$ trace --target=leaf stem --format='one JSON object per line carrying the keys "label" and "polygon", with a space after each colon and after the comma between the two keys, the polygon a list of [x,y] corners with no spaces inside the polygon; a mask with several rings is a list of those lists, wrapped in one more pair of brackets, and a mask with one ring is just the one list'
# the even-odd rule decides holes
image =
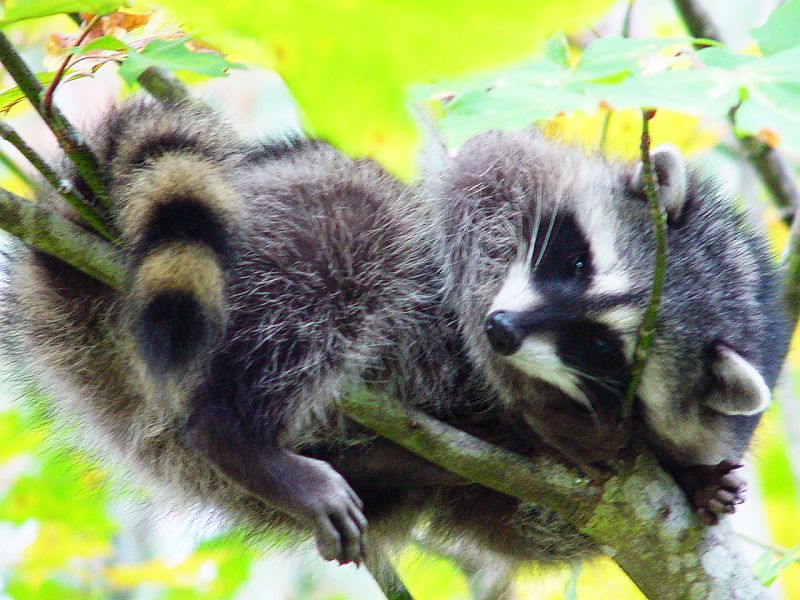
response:
{"label": "leaf stem", "polygon": [[623,418],[626,422],[632,416],[635,396],[641,381],[649,349],[652,343],[656,323],[660,306],[666,270],[666,217],[664,208],[658,200],[657,191],[658,182],[654,172],[650,152],[649,122],[655,114],[652,110],[643,110],[642,131],[640,148],[641,152],[643,188],[650,207],[655,247],[653,270],[653,281],[645,314],[639,330],[631,368],[631,379],[627,389],[623,406]]}
{"label": "leaf stem", "polygon": [[[42,99],[42,109],[46,115],[51,116],[53,103],[53,96],[56,89],[60,83],[67,68],[73,58],[72,54],[68,54],[62,62],[46,90]],[[86,25],[83,31],[77,40],[73,47],[76,48],[80,46],[88,35],[99,21],[100,16],[94,16]]]}

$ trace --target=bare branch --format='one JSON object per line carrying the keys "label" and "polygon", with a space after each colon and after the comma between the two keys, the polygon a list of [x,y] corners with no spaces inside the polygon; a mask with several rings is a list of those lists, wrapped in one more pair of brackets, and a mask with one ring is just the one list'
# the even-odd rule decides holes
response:
{"label": "bare branch", "polygon": [[794,218],[792,225],[789,232],[789,238],[784,253],[782,264],[784,272],[784,302],[792,323],[796,324],[800,315],[800,219]]}
{"label": "bare branch", "polygon": [[704,8],[695,0],[674,0],[675,7],[685,24],[687,29],[693,37],[713,40],[722,41],[722,37],[720,32]]}
{"label": "bare branch", "polygon": [[160,101],[165,104],[177,104],[191,100],[190,92],[186,86],[181,82],[170,72],[158,66],[151,66],[146,69],[138,76],[137,80],[147,92]]}
{"label": "bare branch", "polygon": [[34,203],[0,188],[0,227],[28,244],[69,264],[104,283],[115,288],[122,288],[125,277],[125,268],[116,250],[112,245],[68,220]]}
{"label": "bare branch", "polygon": [[726,527],[705,528],[693,517],[682,493],[648,453],[639,454],[632,463],[622,462],[617,465],[617,472],[604,483],[590,482],[580,473],[547,456],[537,456],[530,460],[491,445],[408,407],[385,395],[363,392],[342,399],[339,406],[353,420],[404,448],[465,478],[508,495],[549,508],[608,551],[614,559],[651,600],[699,599],[722,597],[736,600],[768,598],[766,591],[750,574],[748,568],[728,541]]}
{"label": "bare branch", "polygon": [[113,240],[114,236],[90,205],[72,186],[70,182],[62,177],[24,141],[14,129],[4,122],[0,120],[0,136],[14,146],[34,167],[57,192],[100,234],[109,241]]}
{"label": "bare branch", "polygon": [[740,147],[750,163],[759,175],[760,179],[771,195],[775,204],[780,208],[788,209],[790,216],[794,214],[800,206],[800,194],[794,174],[784,158],[777,150],[754,137],[747,135],[739,138]]}
{"label": "bare branch", "polygon": [[59,144],[76,168],[80,176],[97,199],[101,206],[108,210],[110,209],[110,202],[103,182],[98,160],[89,147],[83,135],[70,124],[55,104],[50,111],[45,111],[42,101],[45,91],[40,82],[17,53],[4,33],[0,32],[0,61],[54,134]]}

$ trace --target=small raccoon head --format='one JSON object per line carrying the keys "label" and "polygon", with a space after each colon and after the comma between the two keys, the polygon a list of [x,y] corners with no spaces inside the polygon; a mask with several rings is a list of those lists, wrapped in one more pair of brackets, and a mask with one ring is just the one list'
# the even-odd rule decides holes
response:
{"label": "small raccoon head", "polygon": [[[593,462],[615,456],[624,434],[621,412],[637,336],[651,287],[654,249],[650,211],[641,189],[641,166],[625,167],[554,142],[529,131],[518,133],[489,132],[475,137],[462,148],[439,182],[438,224],[448,295],[460,317],[469,352],[497,389],[542,437],[579,462]],[[715,411],[729,420],[743,405],[762,411],[766,385],[756,369],[729,345],[719,345],[719,334],[747,321],[743,307],[709,307],[702,285],[710,265],[722,270],[719,286],[742,283],[741,262],[719,255],[727,243],[734,255],[754,253],[736,220],[710,200],[712,211],[698,214],[687,190],[689,183],[682,157],[670,148],[652,152],[661,203],[667,209],[670,234],[667,282],[654,345],[640,394],[642,412],[655,444],[673,448],[681,456],[687,440],[663,433],[682,429],[687,412]],[[726,243],[694,257],[709,225]],[[755,393],[755,399],[743,400],[730,394],[733,389]],[[692,433],[706,426],[707,422],[690,421]],[[696,359],[691,365],[684,356]]]}

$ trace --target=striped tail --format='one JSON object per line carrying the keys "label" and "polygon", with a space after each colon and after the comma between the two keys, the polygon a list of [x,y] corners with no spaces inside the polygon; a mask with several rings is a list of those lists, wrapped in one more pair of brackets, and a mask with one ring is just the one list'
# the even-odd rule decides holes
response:
{"label": "striped tail", "polygon": [[241,201],[232,183],[239,143],[234,133],[211,112],[196,106],[163,106],[140,100],[123,107],[107,122],[107,130],[120,138],[106,149],[111,178],[111,192],[117,206],[116,223],[120,236],[130,253],[131,276],[125,315],[139,354],[149,372],[157,378],[180,373],[205,361],[224,330],[227,311],[227,274],[235,260],[236,239],[241,227]]}

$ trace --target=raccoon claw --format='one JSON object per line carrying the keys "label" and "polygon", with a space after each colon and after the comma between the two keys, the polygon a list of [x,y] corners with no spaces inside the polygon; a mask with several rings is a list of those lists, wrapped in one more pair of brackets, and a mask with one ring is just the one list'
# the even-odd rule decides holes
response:
{"label": "raccoon claw", "polygon": [[322,489],[315,497],[308,507],[315,533],[317,548],[325,560],[335,560],[341,565],[353,562],[360,563],[364,558],[365,552],[364,535],[367,525],[367,521],[362,512],[363,504],[341,475],[330,469],[329,477]]}
{"label": "raccoon claw", "polygon": [[736,512],[736,507],[744,502],[743,495],[746,489],[745,481],[735,471],[743,466],[726,460],[714,466],[698,465],[673,469],[673,474],[685,493],[699,520],[708,525],[717,525],[722,517]]}

